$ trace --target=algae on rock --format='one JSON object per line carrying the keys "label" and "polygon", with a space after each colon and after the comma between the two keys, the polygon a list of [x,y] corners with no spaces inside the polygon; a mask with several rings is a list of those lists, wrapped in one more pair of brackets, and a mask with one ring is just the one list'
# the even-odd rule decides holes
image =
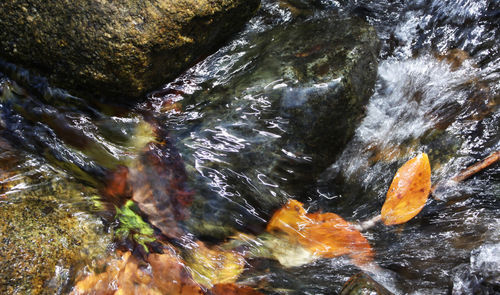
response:
{"label": "algae on rock", "polygon": [[56,177],[51,180],[41,183],[28,183],[27,188],[9,195],[0,204],[0,263],[0,294],[53,294],[66,291],[77,270],[94,259],[104,256],[111,243],[111,235],[105,231],[103,224],[98,218],[84,211],[79,207],[86,202],[82,197],[83,186],[77,186],[61,178]]}

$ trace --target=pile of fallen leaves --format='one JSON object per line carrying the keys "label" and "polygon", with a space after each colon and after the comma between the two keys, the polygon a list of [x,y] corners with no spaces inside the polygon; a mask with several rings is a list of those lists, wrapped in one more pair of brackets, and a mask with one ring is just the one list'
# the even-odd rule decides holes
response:
{"label": "pile of fallen leaves", "polygon": [[[153,295],[160,294],[184,295],[199,294],[241,294],[256,295],[261,293],[249,287],[233,284],[237,277],[243,270],[242,259],[238,259],[234,253],[207,249],[203,246],[199,250],[195,266],[197,270],[191,269],[173,249],[167,249],[160,253],[148,254],[145,259],[139,259],[129,251],[118,253],[118,257],[105,262],[105,268],[100,272],[96,270],[90,271],[75,285],[72,295],[95,294],[109,295],[145,294]],[[203,272],[197,272],[202,267],[207,269]],[[204,277],[195,281],[195,276]]]}

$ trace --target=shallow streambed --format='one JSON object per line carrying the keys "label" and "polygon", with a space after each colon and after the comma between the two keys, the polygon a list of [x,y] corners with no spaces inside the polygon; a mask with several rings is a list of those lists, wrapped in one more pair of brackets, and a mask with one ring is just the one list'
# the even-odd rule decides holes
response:
{"label": "shallow streambed", "polygon": [[[142,190],[155,192],[147,197],[133,196],[156,229],[155,234],[170,237],[181,248],[197,238],[209,244],[220,244],[237,232],[260,235],[272,215],[289,197],[301,201],[309,211],[335,212],[350,222],[362,221],[379,213],[392,178],[398,167],[421,151],[430,155],[433,183],[440,186],[419,216],[402,226],[390,227],[378,225],[364,233],[375,253],[375,262],[381,267],[371,274],[372,278],[395,294],[493,294],[500,291],[500,167],[498,163],[460,184],[446,182],[464,168],[500,149],[500,65],[498,20],[500,5],[498,1],[304,1],[264,1],[258,15],[227,45],[136,105],[89,103],[46,90],[41,83],[22,83],[27,77],[2,76],[0,112],[1,191],[0,202],[1,256],[0,292],[8,294],[68,293],[80,276],[120,249],[135,249],[138,257],[144,254],[140,244],[152,242],[148,225],[139,230],[139,244],[123,237],[123,221],[114,214],[125,203],[126,188],[120,186],[120,173],[128,169]],[[268,294],[337,294],[348,279],[360,271],[347,257],[319,260],[297,267],[284,267],[274,260],[261,258],[248,259],[238,282]],[[34,240],[48,247],[39,249],[29,244]],[[174,192],[162,200],[162,191]],[[149,211],[151,203],[161,209]],[[43,264],[45,257],[54,258]]]}

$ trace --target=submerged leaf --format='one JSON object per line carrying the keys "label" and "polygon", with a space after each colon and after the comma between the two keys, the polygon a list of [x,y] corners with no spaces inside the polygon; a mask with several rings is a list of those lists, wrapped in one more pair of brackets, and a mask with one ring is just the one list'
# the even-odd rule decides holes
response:
{"label": "submerged leaf", "polygon": [[72,293],[73,295],[94,294],[112,294],[116,295],[123,294],[157,294],[188,295],[203,294],[201,289],[189,276],[181,259],[169,251],[161,254],[150,254],[146,261],[139,260],[129,252],[124,253],[120,258],[109,261],[104,272],[98,273],[93,273],[77,283]]}
{"label": "submerged leaf", "polygon": [[150,225],[143,220],[142,217],[132,210],[132,207],[135,205],[133,201],[129,200],[122,208],[116,208],[116,216],[120,223],[120,224],[116,232],[118,235],[126,237],[133,233],[132,236],[135,241],[139,244],[143,246],[146,252],[149,251],[145,243],[151,243],[155,241],[154,232]]}
{"label": "submerged leaf", "polygon": [[[139,208],[147,217],[149,222],[161,231],[166,237],[179,239],[186,234],[178,222],[187,219],[190,213],[188,207],[191,202],[191,193],[187,190],[186,183],[187,178],[182,159],[170,141],[166,140],[161,142],[148,144],[147,148],[140,154],[133,166],[129,168],[129,182],[132,188],[132,198],[137,204]],[[168,136],[163,134],[164,138]]]}
{"label": "submerged leaf", "polygon": [[404,223],[416,216],[422,209],[427,201],[431,188],[431,170],[429,160],[427,154],[423,153],[405,163],[397,172],[389,189],[381,212],[382,220],[386,225],[392,225]]}
{"label": "submerged leaf", "polygon": [[311,252],[313,256],[318,256],[326,258],[331,258],[343,255],[349,255],[357,265],[368,263],[372,260],[373,254],[370,245],[364,236],[358,231],[353,228],[350,223],[344,220],[339,216],[333,213],[321,213],[307,214],[303,208],[301,203],[295,200],[290,200],[286,205],[275,213],[268,225],[267,230],[270,232],[280,232],[286,234],[290,242],[297,242],[306,249]]}
{"label": "submerged leaf", "polygon": [[209,249],[200,242],[199,241],[186,259],[186,261],[196,282],[206,287],[211,287],[217,284],[234,283],[243,271],[245,261],[243,256],[233,251],[227,251],[217,248],[213,248]]}
{"label": "submerged leaf", "polygon": [[327,258],[332,258],[343,255],[349,255],[353,260],[355,264],[360,265],[370,262],[373,258],[373,254],[370,246],[366,238],[349,223],[334,213],[325,213],[321,214],[318,213],[306,215],[314,222],[303,230],[305,236],[300,239],[301,243],[310,249],[317,255]]}
{"label": "submerged leaf", "polygon": [[149,143],[156,142],[156,134],[155,127],[151,124],[145,121],[141,120],[138,124],[133,135],[130,140],[129,144],[134,150],[139,152],[143,150]]}
{"label": "submerged leaf", "polygon": [[299,229],[310,223],[310,220],[306,216],[306,212],[303,207],[303,204],[298,201],[291,199],[287,203],[284,207],[275,212],[267,226],[267,232],[277,231],[277,230],[288,234],[292,236],[298,235]]}
{"label": "submerged leaf", "polygon": [[180,258],[170,253],[163,254],[153,254],[149,255],[147,260],[151,267],[153,276],[152,281],[152,285],[162,291],[162,294],[179,294],[184,295],[199,294],[203,294],[203,293],[199,285],[190,277],[185,265]]}
{"label": "submerged leaf", "polygon": [[310,263],[319,258],[311,251],[299,243],[290,241],[290,236],[285,234],[277,234],[269,235],[259,235],[259,243],[266,249],[254,249],[251,254],[256,257],[262,257],[273,258],[279,261],[280,264],[286,267],[296,267]]}

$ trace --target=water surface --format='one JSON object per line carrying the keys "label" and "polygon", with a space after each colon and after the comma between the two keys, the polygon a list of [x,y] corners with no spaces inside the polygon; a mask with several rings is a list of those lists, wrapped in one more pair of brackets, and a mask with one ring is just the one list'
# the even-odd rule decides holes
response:
{"label": "water surface", "polygon": [[[2,206],[23,201],[39,189],[35,195],[54,195],[54,183],[63,183],[59,206],[102,231],[112,232],[117,225],[114,214],[104,208],[96,209],[94,199],[102,197],[107,178],[118,167],[128,167],[137,160],[148,137],[144,122],[154,123],[170,147],[156,152],[155,156],[169,158],[168,151],[179,155],[187,177],[186,184],[195,199],[189,219],[179,222],[181,228],[209,242],[218,243],[236,231],[259,234],[274,211],[289,198],[301,200],[309,211],[335,212],[350,221],[366,220],[379,212],[394,173],[404,162],[421,152],[429,153],[432,169],[432,182],[439,185],[434,197],[417,217],[403,226],[389,227],[378,225],[364,234],[376,252],[375,261],[381,268],[371,275],[382,285],[396,294],[493,294],[500,291],[500,168],[497,164],[460,184],[448,183],[449,179],[468,166],[500,149],[500,111],[498,107],[500,86],[499,20],[500,2],[495,0],[423,1],[331,1],[277,1],[265,0],[257,16],[228,44],[134,106],[89,104],[76,98],[62,99],[47,94],[42,86],[25,89],[6,77],[1,77],[2,101],[0,105],[2,174]],[[340,83],[337,79],[304,82],[276,69],[281,62],[264,56],[278,57],[279,53],[265,51],[275,32],[312,21],[330,19],[332,25],[337,19],[364,20],[373,26],[381,41],[376,82],[362,115],[349,113],[344,116],[356,116],[353,136],[337,147],[323,146],[311,152],[297,144],[284,144],[281,139],[290,135],[288,109],[302,106],[309,97],[326,95]],[[361,271],[344,257],[324,259],[299,267],[285,268],[274,260],[251,259],[239,281],[269,294],[330,294],[339,292],[349,277]],[[63,293],[70,289],[75,261],[62,261],[50,282]],[[84,244],[82,261],[94,259],[95,239]],[[116,244],[107,239],[98,243],[112,252]],[[277,105],[273,96],[285,97]],[[75,197],[74,186],[82,190]],[[297,36],[296,42],[310,38]]]}

